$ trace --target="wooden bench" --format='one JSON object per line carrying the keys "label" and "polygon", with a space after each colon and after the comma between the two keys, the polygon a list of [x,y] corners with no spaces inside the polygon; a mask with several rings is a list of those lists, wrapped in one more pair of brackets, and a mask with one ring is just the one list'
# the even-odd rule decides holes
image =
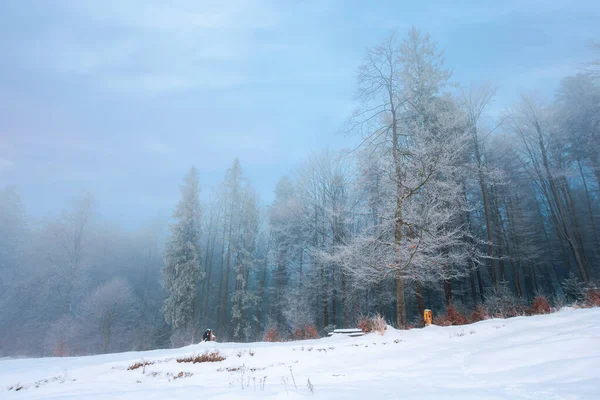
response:
{"label": "wooden bench", "polygon": [[352,329],[337,329],[332,332],[329,333],[328,336],[341,335],[345,335],[351,337],[356,337],[363,336],[364,332],[360,329],[356,328]]}

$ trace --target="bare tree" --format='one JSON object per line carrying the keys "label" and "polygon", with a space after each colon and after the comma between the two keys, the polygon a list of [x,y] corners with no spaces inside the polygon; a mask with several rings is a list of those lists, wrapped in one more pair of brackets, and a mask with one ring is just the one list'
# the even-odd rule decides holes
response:
{"label": "bare tree", "polygon": [[104,354],[110,351],[113,337],[118,336],[121,343],[119,349],[128,348],[131,344],[133,336],[133,329],[137,312],[137,301],[129,284],[123,279],[115,278],[98,287],[83,304],[81,312],[81,317],[85,322],[86,328],[99,337],[101,345],[101,350]]}

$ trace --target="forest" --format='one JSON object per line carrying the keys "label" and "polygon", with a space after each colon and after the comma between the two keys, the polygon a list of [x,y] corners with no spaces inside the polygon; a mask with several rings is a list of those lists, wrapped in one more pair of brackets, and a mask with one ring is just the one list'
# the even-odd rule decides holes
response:
{"label": "forest", "polygon": [[193,166],[181,179],[181,192],[168,227],[151,217],[143,229],[129,230],[96,218],[94,194],[84,194],[56,217],[38,222],[28,215],[19,187],[0,187],[0,356],[65,356],[184,346],[201,340],[203,329],[212,328],[218,341],[259,342],[268,333],[284,341],[310,329],[320,337],[333,328],[355,327],[360,317],[378,315],[401,330],[421,326],[424,308],[442,315],[450,305],[465,315],[482,306],[493,314],[530,305],[536,295],[543,295],[556,305],[567,303],[576,288],[592,287],[600,276],[600,78],[599,45],[590,51],[590,60],[577,74],[562,78],[552,100],[526,92],[502,113],[489,112],[497,89],[487,82],[465,86],[452,80],[451,67],[445,64],[443,53],[431,37],[413,28],[406,34],[393,34],[367,51],[356,73],[356,109],[343,124],[342,134],[359,139],[358,145],[342,151],[325,150],[312,155],[289,176],[282,176],[274,191],[274,202],[265,205],[244,172],[243,160],[234,159],[217,187],[205,188]]}

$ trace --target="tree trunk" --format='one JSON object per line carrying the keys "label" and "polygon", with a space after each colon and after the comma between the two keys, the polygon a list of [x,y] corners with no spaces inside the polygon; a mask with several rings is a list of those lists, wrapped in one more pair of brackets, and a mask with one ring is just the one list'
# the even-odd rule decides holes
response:
{"label": "tree trunk", "polygon": [[491,265],[492,279],[496,289],[498,288],[498,276],[495,255],[494,243],[491,222],[490,208],[487,190],[487,183],[485,182],[485,178],[482,167],[483,165],[479,144],[476,125],[475,124],[471,127],[472,131],[472,135],[478,172],[478,179],[481,191],[484,208],[484,213],[486,224],[486,230],[488,242],[488,252],[491,259]]}
{"label": "tree trunk", "polygon": [[551,195],[555,205],[560,224],[559,228],[564,236],[572,252],[579,270],[582,280],[587,283],[589,279],[586,270],[585,260],[583,259],[579,249],[574,241],[574,238],[570,235],[566,225],[564,211],[559,197],[555,179],[552,173],[549,162],[541,128],[538,122],[536,120],[534,123],[538,136],[538,142],[541,153],[543,166],[547,175]]}
{"label": "tree trunk", "polygon": [[598,231],[596,225],[595,216],[593,212],[590,194],[588,188],[583,170],[579,159],[577,162],[581,177],[586,197],[586,201],[589,215],[590,215],[590,220],[595,243],[596,249],[600,249],[600,241],[598,237]]}
{"label": "tree trunk", "polygon": [[398,275],[395,279],[396,297],[396,324],[398,329],[406,329],[407,325],[406,308],[405,302],[404,287],[404,279]]}
{"label": "tree trunk", "polygon": [[[391,86],[388,88],[392,119],[392,143],[393,147],[392,151],[396,184],[396,201],[394,242],[395,246],[396,258],[395,262],[397,270],[395,277],[396,301],[396,324],[399,329],[406,329],[407,325],[406,308],[404,292],[404,283],[403,272],[399,269],[402,267],[399,255],[399,248],[403,240],[403,231],[402,233],[403,224],[402,215],[403,199],[402,174],[399,150],[399,144],[397,126],[396,108]],[[392,82],[392,76],[389,81]]]}
{"label": "tree trunk", "polygon": [[423,289],[422,284],[418,279],[415,284],[416,286],[415,291],[418,309],[419,316],[422,318],[423,317],[425,308],[423,296]]}

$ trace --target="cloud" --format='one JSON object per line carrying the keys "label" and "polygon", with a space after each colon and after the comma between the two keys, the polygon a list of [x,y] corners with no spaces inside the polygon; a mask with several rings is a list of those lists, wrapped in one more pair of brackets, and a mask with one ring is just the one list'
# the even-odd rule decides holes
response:
{"label": "cloud", "polygon": [[280,16],[268,3],[261,1],[251,3],[238,0],[223,2],[210,0],[202,2],[183,0],[168,3],[156,1],[97,2],[99,1],[66,1],[57,6],[59,15],[55,20],[65,20],[64,24],[52,24],[43,35],[39,33],[24,50],[27,67],[39,68],[43,72],[84,78],[86,84],[106,90],[135,94],[158,94],[197,88],[209,88],[246,82],[250,78],[247,66],[256,51],[278,51],[260,48],[254,38],[255,31],[275,29],[280,23]]}
{"label": "cloud", "polygon": [[2,173],[10,171],[15,168],[16,164],[16,163],[10,160],[2,158],[0,158],[0,173]]}
{"label": "cloud", "polygon": [[143,150],[149,153],[160,155],[170,155],[174,153],[175,149],[161,141],[155,137],[146,136],[141,139],[141,146]]}

